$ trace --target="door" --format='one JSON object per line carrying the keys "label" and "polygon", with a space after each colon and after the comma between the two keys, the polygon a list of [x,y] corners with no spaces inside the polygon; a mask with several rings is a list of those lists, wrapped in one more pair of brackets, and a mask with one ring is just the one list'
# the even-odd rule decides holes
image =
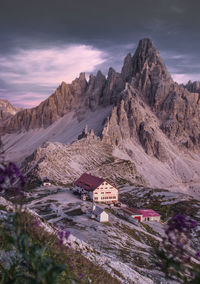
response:
{"label": "door", "polygon": [[134,218],[138,220],[140,223],[141,221],[141,216],[134,216]]}

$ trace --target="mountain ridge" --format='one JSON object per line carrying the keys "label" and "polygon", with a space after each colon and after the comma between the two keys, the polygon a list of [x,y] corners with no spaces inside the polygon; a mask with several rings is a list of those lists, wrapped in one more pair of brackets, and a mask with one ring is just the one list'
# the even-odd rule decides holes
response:
{"label": "mountain ridge", "polygon": [[[147,184],[152,187],[162,187],[175,190],[189,191],[193,194],[200,194],[197,188],[200,181],[200,160],[199,156],[200,136],[200,105],[198,93],[191,93],[186,89],[173,81],[152,40],[144,39],[139,42],[135,55],[128,54],[125,58],[121,73],[116,72],[113,68],[109,69],[107,79],[99,70],[96,76],[92,74],[87,82],[83,73],[70,84],[62,83],[55,93],[37,107],[28,112],[24,111],[20,112],[3,125],[7,133],[2,138],[6,151],[7,159],[14,159],[20,163],[46,142],[68,144],[73,150],[72,142],[79,140],[79,148],[88,134],[82,131],[88,124],[88,131],[93,130],[94,135],[98,137],[100,143],[104,143],[112,146],[114,152],[110,154],[111,160],[115,152],[121,153],[119,158],[123,156],[128,161],[136,166],[139,175],[144,176]],[[42,157],[38,156],[27,163],[24,168],[28,169]],[[45,163],[51,168],[47,150]],[[28,119],[24,120],[28,113]],[[64,163],[69,164],[67,159]],[[54,152],[53,157],[57,159]]]}

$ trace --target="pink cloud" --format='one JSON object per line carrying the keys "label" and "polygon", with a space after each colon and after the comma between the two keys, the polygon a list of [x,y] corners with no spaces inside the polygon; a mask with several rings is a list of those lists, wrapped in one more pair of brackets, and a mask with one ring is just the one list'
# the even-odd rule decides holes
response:
{"label": "pink cloud", "polygon": [[189,80],[194,81],[199,81],[200,79],[200,74],[190,74],[184,73],[180,74],[176,73],[172,73],[172,76],[173,80],[180,84],[186,84]]}
{"label": "pink cloud", "polygon": [[[53,90],[63,81],[70,83],[82,72],[93,72],[97,66],[105,62],[107,55],[103,52],[88,45],[68,45],[66,46],[45,48],[41,49],[23,50],[17,50],[15,54],[0,57],[0,77],[6,85],[15,86],[12,97],[12,102],[18,105],[30,107],[30,106],[34,106],[50,95],[50,93],[44,94],[44,88]],[[33,88],[39,91],[30,92]],[[33,96],[32,102],[31,100],[31,96]]]}

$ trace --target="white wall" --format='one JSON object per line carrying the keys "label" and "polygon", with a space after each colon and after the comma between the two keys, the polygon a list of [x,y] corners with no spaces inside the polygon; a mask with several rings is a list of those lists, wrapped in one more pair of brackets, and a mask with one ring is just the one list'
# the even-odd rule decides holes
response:
{"label": "white wall", "polygon": [[109,217],[107,213],[105,211],[103,212],[99,215],[99,221],[102,222],[108,222],[109,221]]}
{"label": "white wall", "polygon": [[146,218],[148,217],[142,217],[142,221],[151,221],[155,221],[160,222],[160,216],[152,216],[154,217],[149,217],[149,220]]}
{"label": "white wall", "polygon": [[118,202],[118,190],[111,185],[107,182],[104,182],[93,191],[93,200],[96,202],[114,202],[112,201]]}

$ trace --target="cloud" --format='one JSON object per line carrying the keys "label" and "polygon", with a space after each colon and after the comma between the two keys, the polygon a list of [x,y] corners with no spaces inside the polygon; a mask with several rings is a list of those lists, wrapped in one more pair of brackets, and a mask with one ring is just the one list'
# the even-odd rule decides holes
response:
{"label": "cloud", "polygon": [[13,55],[9,56],[0,57],[0,76],[5,82],[9,82],[12,84],[36,84],[39,86],[57,86],[61,81],[71,82],[81,72],[92,72],[96,66],[103,63],[105,55],[102,51],[98,50],[86,45],[72,45],[58,48],[54,48],[33,50],[19,50]]}
{"label": "cloud", "polygon": [[194,81],[199,81],[200,79],[200,74],[189,74],[183,73],[181,74],[173,73],[171,74],[174,81],[180,84],[186,84],[189,80]]}
{"label": "cloud", "polygon": [[[65,46],[37,49],[27,49],[29,50],[18,49],[11,55],[0,56],[0,77],[4,84],[10,92],[7,92],[8,99],[12,97],[12,102],[22,106],[34,106],[50,95],[49,90],[54,89],[63,81],[69,83],[77,77],[80,72],[92,72],[99,65],[105,62],[106,58],[106,53],[87,45],[63,45]],[[0,95],[5,97],[5,92],[0,90]],[[11,90],[13,90],[13,96],[12,94]]]}

